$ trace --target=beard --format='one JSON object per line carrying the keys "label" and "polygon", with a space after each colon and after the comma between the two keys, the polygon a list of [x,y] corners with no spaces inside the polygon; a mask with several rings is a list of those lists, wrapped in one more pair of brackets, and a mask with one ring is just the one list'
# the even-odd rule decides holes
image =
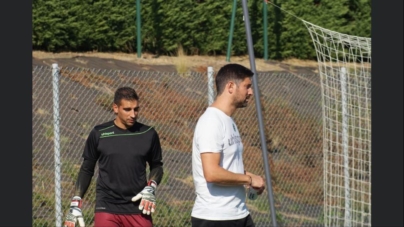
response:
{"label": "beard", "polygon": [[248,106],[248,101],[246,100],[242,100],[244,101],[237,102],[236,107],[237,108],[244,108]]}

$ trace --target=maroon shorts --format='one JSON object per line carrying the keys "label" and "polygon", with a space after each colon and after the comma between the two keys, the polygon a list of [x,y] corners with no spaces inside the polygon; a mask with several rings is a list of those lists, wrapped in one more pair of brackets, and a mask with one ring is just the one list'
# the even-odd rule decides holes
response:
{"label": "maroon shorts", "polygon": [[114,214],[102,212],[97,212],[95,213],[94,222],[94,227],[107,227],[105,226],[112,227],[153,227],[151,215],[139,214]]}

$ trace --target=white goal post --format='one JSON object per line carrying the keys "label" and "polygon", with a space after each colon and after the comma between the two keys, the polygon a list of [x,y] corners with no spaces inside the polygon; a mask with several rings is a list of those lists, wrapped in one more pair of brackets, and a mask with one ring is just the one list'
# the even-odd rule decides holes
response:
{"label": "white goal post", "polygon": [[303,21],[309,32],[316,50],[322,93],[323,123],[324,184],[324,220],[325,226],[371,226],[371,38],[360,37],[340,33],[323,28],[306,21]]}

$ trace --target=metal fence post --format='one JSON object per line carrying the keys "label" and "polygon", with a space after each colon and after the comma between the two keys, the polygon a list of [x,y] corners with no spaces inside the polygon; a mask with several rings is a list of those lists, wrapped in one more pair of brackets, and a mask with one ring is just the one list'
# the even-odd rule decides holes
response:
{"label": "metal fence post", "polygon": [[259,130],[260,134],[261,146],[264,164],[268,194],[268,201],[270,205],[270,212],[272,219],[273,226],[277,227],[277,223],[275,211],[275,203],[273,194],[271,178],[269,165],[268,160],[268,153],[267,149],[265,133],[264,128],[264,122],[261,109],[260,94],[258,90],[259,89],[258,82],[258,76],[255,65],[255,59],[253,45],[252,37],[249,18],[247,0],[242,0],[243,11],[245,28],[246,28],[246,34],[248,50],[251,68],[255,75],[252,79],[254,89],[253,90],[255,99],[257,114]]}
{"label": "metal fence post", "polygon": [[54,156],[55,178],[55,207],[56,223],[56,227],[62,226],[61,198],[61,184],[60,186],[61,180],[60,171],[61,167],[60,158],[60,144],[59,133],[60,135],[59,124],[60,119],[59,112],[59,71],[58,64],[54,63],[52,66],[52,72],[53,84],[52,82],[53,90],[53,123],[54,145]]}
{"label": "metal fence post", "polygon": [[209,66],[208,69],[208,100],[208,104],[211,105],[213,103],[214,99],[214,80],[213,76],[214,72],[213,67]]}

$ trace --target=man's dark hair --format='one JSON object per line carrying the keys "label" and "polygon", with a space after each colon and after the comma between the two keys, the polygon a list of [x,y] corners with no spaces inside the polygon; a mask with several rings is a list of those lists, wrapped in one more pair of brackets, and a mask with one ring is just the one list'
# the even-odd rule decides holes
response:
{"label": "man's dark hair", "polygon": [[117,89],[114,96],[114,103],[117,105],[119,105],[121,100],[123,99],[128,100],[139,100],[139,98],[136,92],[133,88],[127,87],[121,87]]}
{"label": "man's dark hair", "polygon": [[218,72],[216,76],[216,85],[217,95],[219,95],[223,92],[226,85],[229,81],[233,81],[237,84],[243,80],[248,77],[252,77],[254,74],[251,70],[241,65],[237,64],[228,64],[224,66],[218,71]]}

